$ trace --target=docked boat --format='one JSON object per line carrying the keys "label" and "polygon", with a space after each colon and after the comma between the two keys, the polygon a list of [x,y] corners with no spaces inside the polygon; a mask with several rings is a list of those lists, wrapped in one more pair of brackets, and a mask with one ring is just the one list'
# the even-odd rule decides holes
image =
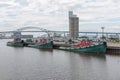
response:
{"label": "docked boat", "polygon": [[71,47],[59,47],[60,50],[64,50],[76,52],[87,53],[105,53],[106,51],[106,45],[105,47],[104,43],[94,44],[89,43],[91,42],[81,42],[80,44],[69,46]]}
{"label": "docked boat", "polygon": [[19,47],[23,47],[24,45],[24,41],[18,38],[16,38],[12,41],[7,42],[7,46]]}
{"label": "docked boat", "polygon": [[28,47],[36,48],[41,49],[52,49],[53,47],[53,41],[48,41],[45,39],[41,39],[40,41],[33,44],[29,44]]}

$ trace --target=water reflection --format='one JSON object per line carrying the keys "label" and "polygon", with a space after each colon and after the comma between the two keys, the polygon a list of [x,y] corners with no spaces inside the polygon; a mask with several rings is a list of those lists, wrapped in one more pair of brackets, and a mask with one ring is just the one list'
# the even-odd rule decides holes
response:
{"label": "water reflection", "polygon": [[53,49],[37,49],[41,52],[46,52],[53,53]]}
{"label": "water reflection", "polygon": [[114,49],[114,50],[107,49],[106,54],[116,55],[120,55],[120,50],[115,49],[117,50]]}
{"label": "water reflection", "polygon": [[[91,55],[93,54],[89,55],[83,54],[79,54],[79,56],[76,56],[71,54],[71,58],[73,59],[70,59],[71,61],[70,65],[71,63],[71,71],[72,69],[71,73],[72,77],[71,77],[72,79],[70,80],[109,80],[108,78],[110,77],[106,77],[107,76],[108,76],[107,68],[106,63],[106,58],[104,54],[99,55],[101,54],[97,54]],[[105,74],[107,75],[105,76],[104,73]],[[102,76],[104,77],[101,77]],[[99,78],[101,79],[98,79]]]}
{"label": "water reflection", "polygon": [[96,54],[98,53],[91,54],[87,53],[89,54],[80,54],[79,53],[80,57],[88,59],[92,58],[101,59],[99,60],[104,60],[105,61],[106,60],[106,56],[103,52],[103,54]]}

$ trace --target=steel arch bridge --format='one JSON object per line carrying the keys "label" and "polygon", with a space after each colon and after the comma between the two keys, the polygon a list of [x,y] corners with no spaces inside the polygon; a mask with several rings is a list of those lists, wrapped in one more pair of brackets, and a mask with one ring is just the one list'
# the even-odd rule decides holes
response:
{"label": "steel arch bridge", "polygon": [[[23,30],[32,29],[36,29],[42,31],[40,32],[44,32],[47,33],[48,37],[49,37],[49,39],[52,34],[52,32],[46,29],[38,27],[30,26],[26,26],[28,27],[23,27],[16,30],[14,31],[17,32],[23,32]],[[34,32],[34,31],[33,30],[33,32]]]}
{"label": "steel arch bridge", "polygon": [[[48,30],[43,28],[30,26],[26,26],[28,27],[23,27],[16,30],[14,31],[23,32],[45,32],[50,34],[57,33],[61,34],[64,33],[68,33],[68,31],[56,31]],[[37,29],[41,31],[24,31],[22,30],[27,30],[28,29]]]}
{"label": "steel arch bridge", "polygon": [[[16,30],[14,31],[19,32],[44,32],[48,34],[48,36],[53,36],[55,33],[60,34],[68,33],[68,30],[67,32],[65,31],[53,31],[42,28],[38,27],[30,26],[26,26],[28,27],[23,27]],[[41,31],[24,31],[22,30],[27,30],[28,29],[37,29]]]}
{"label": "steel arch bridge", "polygon": [[20,32],[27,29],[37,29],[47,33],[50,34],[50,31],[46,29],[38,27],[28,26],[27,27],[23,27],[16,30],[16,31]]}

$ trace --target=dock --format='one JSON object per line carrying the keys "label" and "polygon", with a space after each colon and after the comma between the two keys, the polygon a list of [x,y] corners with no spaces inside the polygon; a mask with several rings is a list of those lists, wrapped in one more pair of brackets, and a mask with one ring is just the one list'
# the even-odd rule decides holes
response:
{"label": "dock", "polygon": [[106,53],[111,54],[119,54],[120,56],[120,43],[116,42],[118,43],[108,42],[107,43],[107,49]]}

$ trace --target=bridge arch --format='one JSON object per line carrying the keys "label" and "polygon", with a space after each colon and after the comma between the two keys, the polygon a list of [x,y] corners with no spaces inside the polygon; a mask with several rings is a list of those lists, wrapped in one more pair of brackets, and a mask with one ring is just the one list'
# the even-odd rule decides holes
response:
{"label": "bridge arch", "polygon": [[16,28],[16,32],[22,32],[23,30],[32,29],[37,29],[46,33],[47,33],[47,34],[50,39],[51,31],[48,30],[43,28],[31,26],[26,26],[28,27],[24,27],[17,29]]}
{"label": "bridge arch", "polygon": [[16,30],[16,31],[20,31],[18,32],[28,29],[37,29],[50,34],[49,30],[43,28],[30,26],[26,26],[28,27],[23,27]]}
{"label": "bridge arch", "polygon": [[32,29],[36,29],[41,31],[47,33],[48,37],[52,37],[56,34],[54,33],[59,34],[64,34],[64,31],[51,31],[43,28],[31,26],[25,26],[27,27],[23,27],[15,30],[15,32],[22,32],[23,30]]}

